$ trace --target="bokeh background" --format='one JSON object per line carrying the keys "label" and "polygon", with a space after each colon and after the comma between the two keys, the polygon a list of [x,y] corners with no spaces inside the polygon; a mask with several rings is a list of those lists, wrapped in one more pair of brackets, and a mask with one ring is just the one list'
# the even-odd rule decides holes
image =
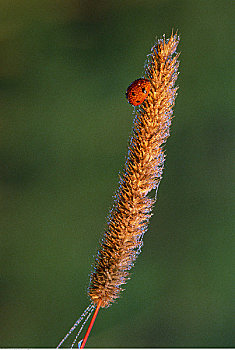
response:
{"label": "bokeh background", "polygon": [[16,1],[0,0],[0,94],[1,98],[0,135],[0,152],[1,282],[0,297],[1,347],[55,347],[88,304],[87,290],[92,262],[105,226],[105,218],[108,213],[127,151],[128,139],[132,128],[133,110],[125,98],[125,91],[130,82],[142,75],[144,62],[156,38],[163,34],[170,35],[172,28],[178,29],[180,36],[181,65],[178,83],[180,88],[176,104],[171,136],[166,146],[167,158],[163,177],[158,194],[158,202],[145,237],[143,249],[132,272],[132,277],[118,302],[108,309],[101,311],[89,340],[87,347],[235,347],[233,323],[232,267],[234,263],[232,252],[233,228],[234,220],[232,216],[234,188],[232,184],[234,173],[232,158],[234,127],[232,83],[234,77],[232,24],[234,20],[234,1],[157,0],[137,1],[20,0]]}

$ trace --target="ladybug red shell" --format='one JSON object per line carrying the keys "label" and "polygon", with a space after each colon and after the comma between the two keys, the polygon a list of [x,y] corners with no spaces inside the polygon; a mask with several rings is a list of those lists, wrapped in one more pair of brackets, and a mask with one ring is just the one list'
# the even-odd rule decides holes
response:
{"label": "ladybug red shell", "polygon": [[151,84],[149,80],[144,78],[139,78],[131,83],[128,87],[126,91],[126,97],[128,100],[128,102],[134,106],[136,106],[142,104],[147,97],[149,93],[151,88]]}

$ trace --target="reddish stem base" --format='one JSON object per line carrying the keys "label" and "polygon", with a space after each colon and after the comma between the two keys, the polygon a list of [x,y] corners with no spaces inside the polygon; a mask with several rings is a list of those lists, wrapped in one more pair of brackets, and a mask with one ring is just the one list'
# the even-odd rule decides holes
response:
{"label": "reddish stem base", "polygon": [[99,310],[102,302],[102,300],[100,300],[97,304],[96,308],[90,323],[88,328],[81,345],[80,349],[83,349],[85,346],[87,340],[92,328],[94,323]]}

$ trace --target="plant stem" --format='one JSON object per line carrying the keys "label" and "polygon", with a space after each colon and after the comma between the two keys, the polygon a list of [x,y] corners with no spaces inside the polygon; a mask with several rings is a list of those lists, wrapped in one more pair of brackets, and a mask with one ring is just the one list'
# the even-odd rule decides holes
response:
{"label": "plant stem", "polygon": [[100,301],[97,303],[96,309],[90,323],[86,333],[84,337],[83,341],[80,348],[83,349],[85,346],[87,340],[92,328],[94,323],[99,310],[102,302],[102,300],[98,300]]}

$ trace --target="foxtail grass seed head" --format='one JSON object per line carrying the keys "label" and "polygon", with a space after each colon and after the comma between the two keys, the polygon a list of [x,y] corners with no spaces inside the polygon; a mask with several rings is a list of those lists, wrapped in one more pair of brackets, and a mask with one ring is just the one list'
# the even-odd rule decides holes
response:
{"label": "foxtail grass seed head", "polygon": [[[147,58],[143,80],[148,88],[142,94],[136,82],[139,78],[129,86],[127,92],[131,90],[139,96],[137,101],[134,95],[128,97],[129,102],[136,106],[134,122],[131,140],[128,151],[128,155],[115,197],[114,203],[108,218],[107,227],[98,252],[91,275],[88,293],[92,302],[96,304],[101,301],[101,307],[108,307],[119,297],[122,287],[130,276],[129,272],[140,252],[143,241],[143,236],[147,229],[153,206],[157,197],[151,198],[148,194],[153,190],[157,191],[162,176],[165,157],[163,146],[170,134],[170,127],[173,114],[173,108],[176,96],[177,88],[175,84],[178,74],[179,61],[176,49],[179,42],[179,36],[173,33],[167,41],[164,36],[156,42]],[[133,83],[136,85],[133,91]],[[143,101],[140,105],[138,101]]]}
{"label": "foxtail grass seed head", "polygon": [[[175,84],[178,74],[179,61],[176,49],[180,38],[174,32],[167,41],[164,36],[156,42],[147,58],[144,77],[135,80],[128,88],[126,93],[129,103],[135,106],[135,117],[133,123],[133,129],[128,151],[128,155],[115,197],[114,203],[109,215],[107,225],[94,265],[90,278],[88,293],[91,299],[91,303],[59,344],[58,349],[80,324],[80,328],[72,343],[73,348],[77,342],[80,349],[84,348],[100,307],[108,307],[119,297],[122,287],[130,276],[129,272],[141,250],[143,243],[143,236],[147,229],[149,220],[152,214],[153,205],[156,201],[158,188],[162,175],[165,157],[163,146],[169,136],[174,103],[176,96],[177,88]],[[94,313],[86,333],[82,341],[77,340],[88,319],[94,311]],[[150,193],[153,189],[156,195],[152,198]]]}

